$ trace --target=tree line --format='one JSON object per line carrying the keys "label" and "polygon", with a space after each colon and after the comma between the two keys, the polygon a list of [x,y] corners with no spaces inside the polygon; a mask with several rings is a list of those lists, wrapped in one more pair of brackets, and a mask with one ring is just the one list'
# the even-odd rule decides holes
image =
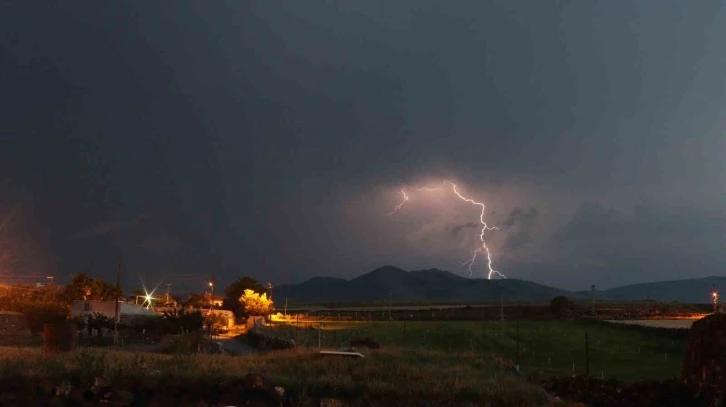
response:
{"label": "tree line", "polygon": [[[124,290],[100,278],[92,277],[87,273],[80,273],[73,276],[69,284],[64,286],[50,285],[39,287],[18,285],[0,287],[0,310],[20,312],[24,314],[31,330],[36,331],[42,330],[44,324],[69,319],[73,300],[90,300],[111,301],[124,296]],[[264,286],[251,277],[240,277],[224,289],[225,297],[221,308],[232,311],[237,318],[242,318],[248,315],[268,315],[273,311],[273,305]],[[201,307],[209,305],[211,298],[205,295],[195,294],[181,305]],[[90,329],[96,330],[106,326],[110,323],[99,317]],[[180,316],[169,315],[168,318],[172,319]]]}

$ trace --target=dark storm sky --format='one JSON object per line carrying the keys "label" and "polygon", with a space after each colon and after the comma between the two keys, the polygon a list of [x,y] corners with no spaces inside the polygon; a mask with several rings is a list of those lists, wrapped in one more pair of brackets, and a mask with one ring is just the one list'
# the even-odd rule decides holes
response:
{"label": "dark storm sky", "polygon": [[[0,7],[0,213],[7,221],[0,229],[0,250],[14,254],[1,264],[6,280],[53,274],[61,279],[81,270],[112,278],[117,255],[124,254],[127,285],[164,278],[177,286],[197,287],[214,271],[223,284],[240,274],[280,283],[295,282],[317,275],[352,277],[387,263],[408,269],[437,267],[468,276],[460,265],[475,245],[478,210],[446,196],[418,196],[394,216],[384,216],[398,203],[400,187],[455,180],[467,194],[488,204],[487,219],[502,230],[488,234],[496,268],[506,275],[570,289],[720,274],[726,264],[723,154],[725,150],[726,7],[719,1],[394,1],[31,1],[5,0]],[[483,276],[484,266],[479,262],[474,276]]]}

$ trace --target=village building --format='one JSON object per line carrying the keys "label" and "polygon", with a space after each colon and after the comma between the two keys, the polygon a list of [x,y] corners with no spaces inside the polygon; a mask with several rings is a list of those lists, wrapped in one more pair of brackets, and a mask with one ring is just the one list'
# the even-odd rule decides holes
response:
{"label": "village building", "polygon": [[[75,318],[77,317],[81,318],[98,313],[110,318],[115,318],[116,312],[116,303],[112,301],[84,300],[77,300],[72,302],[71,317]],[[140,317],[158,316],[158,314],[151,309],[147,309],[138,305],[119,302],[119,314],[121,322],[129,323]]]}

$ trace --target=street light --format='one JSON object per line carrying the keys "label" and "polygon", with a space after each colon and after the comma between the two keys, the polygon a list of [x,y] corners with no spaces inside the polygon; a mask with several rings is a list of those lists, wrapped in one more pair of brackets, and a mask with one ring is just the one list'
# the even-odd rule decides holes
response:
{"label": "street light", "polygon": [[149,309],[152,305],[152,301],[156,299],[152,296],[153,293],[154,292],[150,293],[147,293],[144,297],[144,302],[142,303],[142,307],[145,303],[146,305],[146,309]]}
{"label": "street light", "polygon": [[718,313],[718,291],[715,284],[714,283],[712,290],[712,299],[713,303],[714,313]]}
{"label": "street light", "polygon": [[210,281],[208,284],[210,288],[210,313],[213,312],[214,302],[214,288],[215,286],[214,281]]}

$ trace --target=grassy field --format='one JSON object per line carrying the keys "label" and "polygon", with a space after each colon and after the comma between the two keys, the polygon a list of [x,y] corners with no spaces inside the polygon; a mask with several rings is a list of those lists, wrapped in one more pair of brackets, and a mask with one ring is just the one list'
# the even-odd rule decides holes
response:
{"label": "grassy field", "polygon": [[114,388],[132,387],[131,382],[143,382],[143,386],[155,389],[165,397],[178,397],[172,405],[197,405],[192,401],[225,393],[222,388],[250,373],[259,374],[265,377],[269,385],[278,385],[304,397],[301,406],[315,405],[314,397],[334,397],[350,401],[350,405],[371,406],[383,405],[392,406],[479,406],[484,405],[507,406],[551,406],[551,397],[540,388],[504,370],[493,356],[480,353],[461,352],[451,353],[431,350],[385,349],[369,353],[368,357],[362,360],[321,357],[312,350],[301,349],[238,357],[219,355],[176,356],[134,352],[89,350],[53,356],[44,356],[39,349],[21,348],[0,348],[0,378],[24,377],[27,384],[25,391],[33,394],[37,381],[50,380],[56,383],[74,376],[83,384],[90,385],[98,377]]}
{"label": "grassy field", "polygon": [[[585,336],[587,332],[589,343],[590,373],[595,376],[613,377],[621,380],[645,379],[662,379],[680,376],[682,360],[687,342],[687,332],[680,330],[654,329],[639,329],[635,327],[585,321],[552,320],[548,321],[506,321],[502,323],[497,321],[405,322],[400,321],[382,322],[328,322],[306,328],[288,324],[279,324],[266,328],[276,336],[295,340],[299,343],[315,347],[320,343],[324,347],[338,348],[346,345],[350,339],[369,337],[386,347],[404,347],[408,349],[426,349],[452,352],[495,353],[516,361],[519,347],[519,361],[525,374],[539,370],[545,374],[568,375],[573,373],[585,373]],[[520,332],[517,342],[517,328]]]}
{"label": "grassy field", "polygon": [[665,328],[670,329],[689,329],[692,325],[697,319],[652,319],[648,320],[614,320],[608,322],[614,323],[632,325],[637,325],[649,327]]}

